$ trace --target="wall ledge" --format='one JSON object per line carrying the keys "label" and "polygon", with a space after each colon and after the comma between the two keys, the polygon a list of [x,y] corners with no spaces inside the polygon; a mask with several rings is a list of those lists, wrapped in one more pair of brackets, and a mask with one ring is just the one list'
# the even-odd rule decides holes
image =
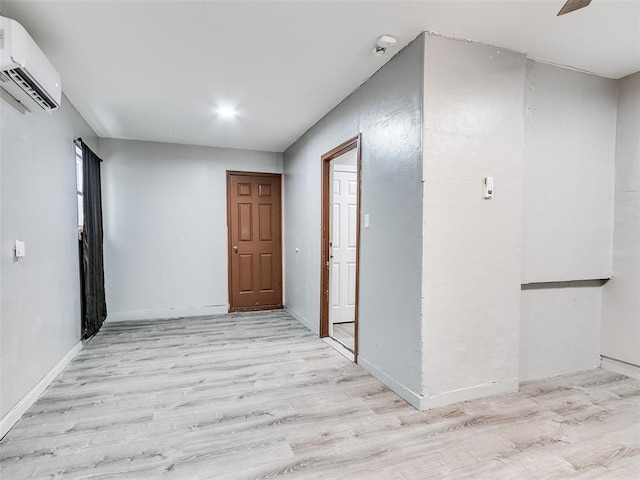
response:
{"label": "wall ledge", "polygon": [[635,379],[640,379],[640,366],[629,363],[605,356],[601,356],[601,368],[617,373],[619,373]]}
{"label": "wall ledge", "polygon": [[83,348],[83,344],[79,341],[38,383],[0,420],[0,440],[4,437],[24,414],[39,398],[46,390],[53,381],[66,367],[71,361]]}
{"label": "wall ledge", "polygon": [[521,291],[530,290],[548,289],[569,288],[596,287],[600,287],[607,283],[611,278],[603,278],[599,279],[589,279],[579,280],[557,281],[529,282],[521,284]]}

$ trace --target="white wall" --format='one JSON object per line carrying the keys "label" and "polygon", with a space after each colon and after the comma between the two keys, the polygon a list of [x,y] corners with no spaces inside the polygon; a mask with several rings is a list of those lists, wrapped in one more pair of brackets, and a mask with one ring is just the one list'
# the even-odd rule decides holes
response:
{"label": "white wall", "polygon": [[521,302],[520,353],[520,381],[527,381],[596,368],[600,362],[600,334],[601,286],[599,281],[592,284],[573,286],[563,284],[523,290]]}
{"label": "white wall", "polygon": [[357,134],[362,132],[361,213],[370,215],[370,227],[360,229],[359,364],[414,405],[418,405],[421,389],[421,328],[422,184],[422,156],[421,133],[423,36],[420,36],[394,57],[374,75],[308,131],[284,153],[285,203],[286,308],[313,331],[318,332],[320,308],[321,212],[321,155]]}
{"label": "white wall", "polygon": [[281,172],[281,154],[275,153],[123,140],[99,139],[100,155],[104,159],[102,172],[105,248],[105,274],[108,321],[219,313],[228,312],[226,170],[233,170],[276,173]]}
{"label": "white wall", "polygon": [[640,72],[619,81],[619,90],[615,171],[615,222],[614,233],[613,278],[604,286],[602,316],[602,355],[620,361],[640,366]]}
{"label": "white wall", "polygon": [[[611,277],[613,233],[614,168],[617,81],[528,60],[525,99],[525,149],[523,215],[523,283],[582,281]],[[522,291],[520,371],[521,381],[536,379],[598,367],[599,363],[600,341],[600,312],[602,286],[600,282],[544,283]]]}
{"label": "white wall", "polygon": [[[95,149],[95,134],[64,97],[61,109],[50,115],[44,112],[22,114],[3,99],[0,100],[0,135],[1,207],[0,224],[1,308],[0,337],[1,345],[0,416],[4,416],[74,348],[80,339],[79,251],[77,229],[76,173],[73,139],[80,136]],[[15,232],[26,242],[26,257],[17,262],[13,260],[12,241]]]}
{"label": "white wall", "polygon": [[523,259],[522,263],[523,283],[600,279],[610,278],[612,266],[614,175],[617,81],[528,60],[525,100],[525,146],[523,220]]}
{"label": "white wall", "polygon": [[[423,406],[428,407],[516,389],[518,385],[518,320],[520,309],[522,172],[523,156],[523,90],[526,62],[525,56],[494,47],[428,35],[426,40],[424,89],[425,101],[424,198],[424,321]],[[495,178],[495,197],[491,200],[482,200],[482,182],[485,175]]]}

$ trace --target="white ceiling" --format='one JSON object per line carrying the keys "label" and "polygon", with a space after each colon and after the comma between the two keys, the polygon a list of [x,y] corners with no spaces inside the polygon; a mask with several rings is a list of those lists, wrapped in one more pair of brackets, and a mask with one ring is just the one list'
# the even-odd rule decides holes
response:
{"label": "white ceiling", "polygon": [[[258,1],[26,1],[2,0],[2,14],[18,20],[27,29],[60,72],[66,95],[99,136],[274,151],[282,151],[384,64],[390,57],[424,30],[476,41],[527,53],[530,58],[568,66],[616,79],[640,70],[640,0],[594,0],[589,7],[562,17],[555,17],[565,0],[459,1]],[[371,53],[377,36],[388,34],[398,37],[398,45],[384,57],[376,58]],[[241,114],[231,121],[217,117],[216,106],[235,105]]]}

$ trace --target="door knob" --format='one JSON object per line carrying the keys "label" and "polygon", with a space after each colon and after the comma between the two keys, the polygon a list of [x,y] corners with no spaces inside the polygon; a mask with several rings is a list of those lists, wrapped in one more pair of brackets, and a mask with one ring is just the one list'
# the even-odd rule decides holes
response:
{"label": "door knob", "polygon": [[238,252],[238,246],[236,245],[235,244],[232,248],[233,252],[237,254]]}

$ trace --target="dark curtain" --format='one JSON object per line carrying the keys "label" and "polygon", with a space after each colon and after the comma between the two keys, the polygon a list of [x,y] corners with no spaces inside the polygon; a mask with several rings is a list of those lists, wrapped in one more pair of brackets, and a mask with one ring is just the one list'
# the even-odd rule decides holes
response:
{"label": "dark curtain", "polygon": [[83,295],[82,308],[82,338],[88,338],[98,332],[107,315],[104,280],[102,204],[101,197],[101,183],[100,166],[101,160],[85,143],[81,142],[83,158],[83,186],[84,208],[84,223],[81,254],[82,260],[82,291]]}

